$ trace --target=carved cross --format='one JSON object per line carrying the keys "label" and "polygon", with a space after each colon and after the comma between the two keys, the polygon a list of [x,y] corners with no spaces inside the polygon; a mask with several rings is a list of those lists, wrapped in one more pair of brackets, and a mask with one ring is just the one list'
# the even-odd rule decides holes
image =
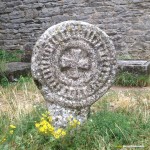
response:
{"label": "carved cross", "polygon": [[84,72],[89,70],[90,67],[89,60],[87,52],[83,51],[84,50],[78,49],[73,48],[68,51],[67,51],[62,55],[60,64],[62,72],[63,71],[67,71],[68,76],[74,80],[77,80],[80,76],[80,74],[84,73]]}

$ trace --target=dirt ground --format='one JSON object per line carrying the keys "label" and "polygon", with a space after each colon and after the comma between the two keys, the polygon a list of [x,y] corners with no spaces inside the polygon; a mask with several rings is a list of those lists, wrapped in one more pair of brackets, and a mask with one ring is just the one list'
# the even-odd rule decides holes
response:
{"label": "dirt ground", "polygon": [[150,87],[124,87],[118,86],[114,86],[112,87],[111,88],[111,89],[117,91],[117,90],[122,91],[135,90],[135,91],[138,90],[138,91],[149,90],[150,92]]}

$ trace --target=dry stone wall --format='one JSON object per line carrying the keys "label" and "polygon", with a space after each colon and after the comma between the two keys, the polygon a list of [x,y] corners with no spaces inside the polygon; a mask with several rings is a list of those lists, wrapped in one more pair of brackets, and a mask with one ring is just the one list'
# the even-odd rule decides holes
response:
{"label": "dry stone wall", "polygon": [[106,32],[110,36],[113,41],[118,54],[118,58],[146,59],[150,59],[150,0],[0,0],[0,49],[10,50],[19,49],[23,49],[32,50],[33,46],[42,33],[51,26],[60,22],[70,20],[78,20],[87,22],[96,25]]}

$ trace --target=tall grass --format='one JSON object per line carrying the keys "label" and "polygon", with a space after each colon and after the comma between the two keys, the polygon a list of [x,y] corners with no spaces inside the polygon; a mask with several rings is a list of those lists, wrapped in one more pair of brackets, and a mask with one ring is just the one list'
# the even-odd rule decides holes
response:
{"label": "tall grass", "polygon": [[4,50],[0,50],[0,63],[1,61],[6,62],[17,62],[21,60],[21,54],[23,54],[23,51],[21,50],[16,50],[10,51]]}
{"label": "tall grass", "polygon": [[143,75],[135,74],[128,72],[122,72],[118,74],[115,81],[115,85],[125,86],[136,87],[141,87],[150,86],[150,75]]}
{"label": "tall grass", "polygon": [[7,51],[5,50],[0,50],[0,85],[7,86],[9,85],[9,82],[6,76],[6,72],[8,68],[7,69],[7,65],[6,63],[12,62],[16,62],[21,61],[21,54],[24,52],[20,50]]}
{"label": "tall grass", "polygon": [[[0,141],[4,138],[6,138],[6,141],[0,143],[0,150],[115,150],[124,145],[145,145],[145,150],[149,150],[150,146],[149,142],[150,136],[150,91],[149,87],[145,88],[113,88],[106,93],[101,99],[93,105],[91,111],[91,115],[87,122],[86,122],[77,129],[63,138],[57,139],[52,139],[51,137],[42,135],[36,130],[35,126],[35,122],[39,120],[42,113],[46,111],[44,100],[39,91],[34,84],[33,80],[30,78],[21,78],[18,83],[11,84],[4,88],[0,86]],[[9,125],[11,124],[15,125],[14,134],[9,134]]]}
{"label": "tall grass", "polygon": [[0,86],[0,112],[8,112],[6,113],[10,115],[8,116],[15,118],[19,118],[20,114],[28,113],[28,112],[32,111],[33,107],[44,102],[44,100],[42,96],[37,88],[34,84],[34,81],[29,77],[20,77],[20,79],[16,82],[10,84],[10,83],[5,87]]}

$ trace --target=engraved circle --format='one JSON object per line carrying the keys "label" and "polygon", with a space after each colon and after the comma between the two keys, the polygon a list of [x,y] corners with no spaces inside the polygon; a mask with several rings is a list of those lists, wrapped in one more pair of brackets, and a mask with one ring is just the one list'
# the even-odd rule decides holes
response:
{"label": "engraved circle", "polygon": [[[111,85],[113,81],[115,75],[116,65],[115,54],[115,50],[113,45],[109,38],[103,31],[96,27],[87,23],[76,21],[68,21],[56,25],[49,28],[40,38],[35,45],[32,60],[32,73],[34,78],[38,79],[41,83],[47,87],[47,91],[49,96],[49,101],[70,107],[78,107],[89,106],[101,97],[108,89]],[[36,64],[34,63],[36,58]],[[37,67],[35,70],[35,66]]]}
{"label": "engraved circle", "polygon": [[66,45],[65,48],[61,50],[63,51],[58,51],[57,56],[59,57],[55,58],[58,60],[58,71],[57,69],[59,76],[58,75],[59,81],[68,86],[78,87],[85,86],[92,78],[92,71],[94,71],[94,67],[96,67],[96,62],[94,58],[95,56],[93,55],[95,55],[92,51],[92,47],[88,45],[89,44],[81,40],[77,40],[73,39],[75,40],[71,40],[67,43],[64,44]]}

